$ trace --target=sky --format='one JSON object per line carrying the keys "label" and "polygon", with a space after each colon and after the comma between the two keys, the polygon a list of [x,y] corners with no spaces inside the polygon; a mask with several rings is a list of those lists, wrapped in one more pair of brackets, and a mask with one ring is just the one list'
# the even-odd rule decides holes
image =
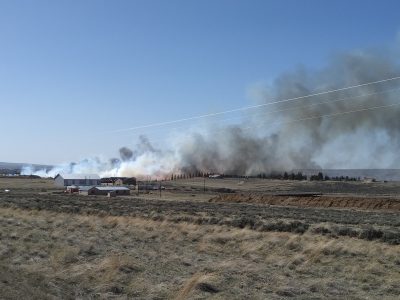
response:
{"label": "sky", "polygon": [[270,82],[281,74],[300,66],[314,70],[324,65],[333,54],[352,50],[388,46],[399,38],[400,26],[398,16],[400,1],[323,1],[311,0],[295,1],[217,0],[157,1],[47,0],[0,0],[0,124],[1,128],[0,161],[52,164],[77,160],[94,155],[116,156],[121,146],[134,146],[138,135],[143,133],[156,140],[168,136],[168,127],[158,132],[142,130],[120,131],[116,130],[232,109],[255,104],[251,91],[254,86]]}

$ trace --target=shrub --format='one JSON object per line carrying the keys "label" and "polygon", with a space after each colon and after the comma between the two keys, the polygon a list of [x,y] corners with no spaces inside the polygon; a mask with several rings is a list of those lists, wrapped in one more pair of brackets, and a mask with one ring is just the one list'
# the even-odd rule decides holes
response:
{"label": "shrub", "polygon": [[385,231],[383,234],[383,236],[381,238],[382,241],[387,243],[389,244],[396,245],[400,245],[400,233],[398,232]]}
{"label": "shrub", "polygon": [[255,223],[254,219],[246,217],[240,217],[240,218],[232,220],[232,226],[240,228],[245,228],[247,226],[251,228],[253,228],[255,224]]}
{"label": "shrub", "polygon": [[361,232],[359,236],[361,239],[372,240],[379,239],[383,236],[383,232],[372,227],[367,227],[369,228],[366,228]]}
{"label": "shrub", "polygon": [[339,228],[335,228],[335,233],[339,236],[344,236],[355,237],[359,236],[359,232],[356,230],[350,227],[337,227]]}
{"label": "shrub", "polygon": [[332,231],[328,228],[321,226],[323,227],[317,227],[313,228],[312,232],[316,234],[318,234],[327,235],[332,233]]}
{"label": "shrub", "polygon": [[260,227],[260,230],[265,231],[269,231],[288,232],[301,233],[301,234],[307,231],[310,225],[308,223],[304,223],[299,221],[294,221],[287,223],[280,221],[276,223],[269,223],[265,224]]}

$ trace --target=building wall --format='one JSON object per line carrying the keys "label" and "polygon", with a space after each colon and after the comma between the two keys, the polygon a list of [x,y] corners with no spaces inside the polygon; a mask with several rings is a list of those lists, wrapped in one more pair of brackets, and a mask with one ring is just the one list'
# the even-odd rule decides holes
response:
{"label": "building wall", "polygon": [[97,179],[90,180],[92,183],[88,185],[101,185],[101,180],[100,179],[96,180]]}
{"label": "building wall", "polygon": [[65,179],[60,176],[58,176],[55,180],[55,185],[60,187],[73,185],[84,186],[92,186],[101,185],[101,181],[96,179]]}
{"label": "building wall", "polygon": [[84,180],[75,180],[78,181],[83,182],[78,184],[80,185],[83,186],[94,186],[101,185],[101,180],[93,179],[88,179]]}
{"label": "building wall", "polygon": [[67,186],[64,182],[64,179],[60,176],[58,176],[55,180],[55,185],[60,187]]}
{"label": "building wall", "polygon": [[88,190],[87,194],[90,195],[107,195],[107,193],[108,191],[99,190],[95,188],[92,188]]}
{"label": "building wall", "polygon": [[[111,191],[107,190],[99,190],[95,188],[91,188],[93,189],[88,190],[87,194],[90,195],[105,195],[105,196]],[[115,192],[115,195],[130,195],[130,190],[115,190],[117,191],[112,191],[110,192]]]}
{"label": "building wall", "polygon": [[111,181],[107,181],[103,180],[103,183],[102,181],[101,185],[106,186],[122,186],[123,184],[123,180],[121,179],[108,179]]}
{"label": "building wall", "polygon": [[118,186],[122,186],[123,184],[123,180],[121,179],[117,179],[116,181],[115,179],[114,185]]}
{"label": "building wall", "polygon": [[115,191],[116,193],[116,195],[130,195],[130,190],[119,190]]}

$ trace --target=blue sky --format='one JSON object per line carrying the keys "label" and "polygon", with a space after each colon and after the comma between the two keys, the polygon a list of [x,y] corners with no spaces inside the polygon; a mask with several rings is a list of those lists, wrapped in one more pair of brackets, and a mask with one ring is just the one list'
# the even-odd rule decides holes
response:
{"label": "blue sky", "polygon": [[312,69],[321,67],[335,53],[358,49],[390,46],[398,38],[400,1],[225,1],[219,0],[205,1],[102,1],[98,0],[40,1],[0,0],[0,116],[1,136],[0,161],[43,163],[54,163],[77,160],[84,157],[99,154],[115,156],[120,146],[134,146],[138,132],[109,133],[115,129],[126,128],[251,105],[253,100],[247,95],[253,85],[272,80],[283,72],[302,66]]}

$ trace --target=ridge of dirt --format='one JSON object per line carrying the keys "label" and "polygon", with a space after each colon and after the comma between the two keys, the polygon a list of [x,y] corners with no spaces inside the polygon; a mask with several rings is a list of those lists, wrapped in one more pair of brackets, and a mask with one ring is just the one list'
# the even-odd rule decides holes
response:
{"label": "ridge of dirt", "polygon": [[302,207],[298,205],[286,205],[279,203],[272,205],[261,203],[236,203],[229,201],[200,202],[164,200],[153,200],[130,197],[115,198],[111,201],[108,197],[98,196],[89,197],[85,196],[53,195],[35,195],[22,197],[11,194],[0,198],[0,207],[41,210],[69,213],[92,214],[121,216],[152,217],[159,214],[165,218],[180,218],[183,214],[191,219],[206,216],[220,220],[236,218],[246,218],[268,220],[284,219],[289,220],[306,220],[311,224],[325,222],[331,222],[345,224],[357,224],[387,226],[399,226],[398,211],[389,210],[341,209],[333,207]]}
{"label": "ridge of dirt", "polygon": [[251,193],[239,193],[235,194],[221,194],[209,200],[212,202],[241,203],[252,203],[285,206],[309,207],[338,208],[370,210],[400,211],[400,199],[385,197],[361,197],[320,195],[302,196],[295,195],[291,196],[270,195]]}

